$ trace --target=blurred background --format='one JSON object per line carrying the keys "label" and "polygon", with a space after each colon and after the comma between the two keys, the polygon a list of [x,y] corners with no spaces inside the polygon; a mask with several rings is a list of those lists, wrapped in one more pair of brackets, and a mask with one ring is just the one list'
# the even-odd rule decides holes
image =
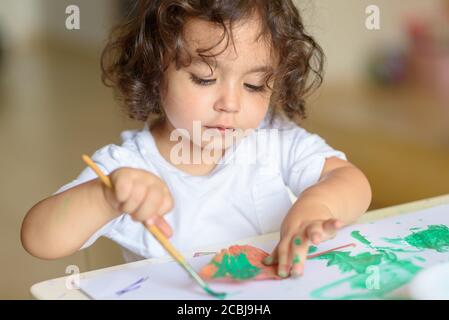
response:
{"label": "blurred background", "polygon": [[[101,84],[99,58],[110,28],[123,17],[132,1],[120,0],[2,0],[0,4],[0,142],[2,149],[0,160],[0,243],[0,299],[28,299],[30,285],[49,279],[64,276],[68,265],[77,265],[81,272],[123,263],[121,251],[108,239],[101,239],[91,247],[70,257],[56,261],[42,261],[28,255],[20,244],[20,228],[23,217],[33,205],[76,177],[84,167],[80,157],[82,153],[91,154],[101,146],[111,143],[120,143],[119,134],[123,129],[140,128],[140,124],[127,119],[114,100],[112,92]],[[296,0],[308,28],[322,46],[327,56],[326,75],[322,88],[310,98],[305,128],[322,136],[334,147],[347,153],[348,158],[365,172],[372,184],[373,198],[371,209],[389,206],[449,193],[449,0],[315,0]],[[65,11],[68,5],[78,5],[81,21],[80,30],[67,30],[64,24],[68,15]],[[365,11],[370,4],[380,8],[380,30],[369,30],[364,24],[369,15]]]}

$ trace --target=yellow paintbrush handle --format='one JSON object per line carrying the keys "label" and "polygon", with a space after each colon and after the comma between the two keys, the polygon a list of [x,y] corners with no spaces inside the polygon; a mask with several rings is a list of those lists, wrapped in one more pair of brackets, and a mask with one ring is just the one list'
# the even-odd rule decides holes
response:
{"label": "yellow paintbrush handle", "polygon": [[150,232],[161,244],[170,254],[172,257],[182,264],[185,264],[185,259],[174,247],[167,239],[159,229],[154,225],[149,225],[151,226],[146,226],[146,227]]}
{"label": "yellow paintbrush handle", "polygon": [[104,174],[100,169],[93,161],[89,156],[85,155],[83,155],[82,158],[85,163],[95,172],[100,179],[108,188],[112,189],[113,187],[109,177]]}

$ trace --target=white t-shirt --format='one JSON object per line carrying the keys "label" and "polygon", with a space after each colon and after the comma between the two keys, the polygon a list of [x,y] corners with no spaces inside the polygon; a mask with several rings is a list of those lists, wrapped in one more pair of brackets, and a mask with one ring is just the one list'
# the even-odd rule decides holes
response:
{"label": "white t-shirt", "polygon": [[[211,173],[206,176],[193,176],[180,170],[163,158],[157,148],[153,137],[147,124],[142,130],[130,130],[122,132],[122,145],[107,145],[96,151],[91,157],[104,173],[108,174],[121,167],[132,167],[146,170],[160,177],[167,185],[173,197],[175,207],[164,217],[173,229],[172,243],[179,251],[191,251],[200,248],[271,232],[278,231],[284,218],[292,204],[287,188],[296,196],[319,180],[326,158],[335,156],[347,160],[342,152],[333,149],[320,137],[307,131],[288,120],[276,118],[272,125],[265,119],[255,131],[240,141],[236,147],[227,149],[224,156]],[[141,223],[133,221],[128,214],[124,213],[102,227],[83,245],[82,249],[92,245],[101,235],[109,238],[119,244],[123,249],[125,260],[130,261],[145,258],[165,256],[166,252]],[[75,180],[59,189],[55,194],[63,191],[97,177],[88,166]]]}

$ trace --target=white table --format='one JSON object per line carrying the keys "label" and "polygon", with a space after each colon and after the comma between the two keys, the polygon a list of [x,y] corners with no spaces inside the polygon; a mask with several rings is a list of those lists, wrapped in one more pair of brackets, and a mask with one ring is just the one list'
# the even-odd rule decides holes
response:
{"label": "white table", "polygon": [[[81,290],[73,289],[66,285],[68,277],[74,277],[70,275],[41,282],[33,285],[30,290],[33,297],[42,300],[64,299],[68,300],[75,299],[85,300],[90,299]],[[403,214],[443,204],[449,204],[449,194],[441,196],[408,203],[400,205],[370,211],[363,215],[358,221],[360,223],[365,223]],[[149,259],[92,271],[79,274],[80,280],[96,276],[100,274],[114,270],[122,270],[146,264],[166,262],[172,260],[169,256],[165,258]],[[279,233],[277,232],[247,239],[243,239],[239,241],[234,241],[231,243],[225,243],[212,247],[207,247],[197,251],[216,251],[233,244],[255,244],[259,242],[267,241],[273,239],[279,238]],[[193,256],[194,252],[184,252],[183,255],[188,258]]]}

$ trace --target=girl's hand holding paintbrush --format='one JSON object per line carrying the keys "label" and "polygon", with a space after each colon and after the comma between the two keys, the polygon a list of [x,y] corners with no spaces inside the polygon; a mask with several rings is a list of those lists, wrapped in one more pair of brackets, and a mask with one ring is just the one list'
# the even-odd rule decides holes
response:
{"label": "girl's hand holding paintbrush", "polygon": [[163,232],[166,237],[171,237],[172,233],[172,229],[162,216],[172,210],[173,206],[173,199],[165,183],[157,176],[147,171],[131,168],[121,168],[112,172],[109,176],[114,188],[110,188],[103,184],[103,189],[106,200],[117,214],[125,212],[129,214],[134,221],[142,222],[148,225],[154,224]]}
{"label": "girl's hand holding paintbrush", "polygon": [[[135,212],[134,219],[143,222],[148,230],[180,265],[203,289],[207,293],[217,298],[222,299],[226,298],[226,293],[222,293],[213,291],[188,263],[185,259],[167,239],[157,225],[152,225],[153,221],[167,228],[166,232],[171,233],[171,230],[166,222],[159,215],[171,210],[173,202],[168,189],[162,180],[151,174],[148,175],[146,171],[127,168],[121,171],[113,172],[114,180],[104,174],[101,170],[92,160],[89,156],[83,155],[83,160],[97,175],[104,186],[108,189],[113,190],[117,184],[118,188],[108,195],[111,204],[110,207],[115,207],[119,212],[121,208],[127,208]],[[156,205],[153,209],[152,214],[148,214],[140,210],[147,209],[145,199],[152,195],[152,200],[157,199]],[[139,192],[135,198],[129,194],[133,192]]]}
{"label": "girl's hand holding paintbrush", "polygon": [[77,252],[86,241],[98,230],[123,213],[129,213],[134,220],[143,222],[147,226],[153,224],[167,237],[171,236],[172,230],[163,217],[163,215],[170,211],[173,204],[172,197],[165,184],[160,178],[146,171],[128,168],[120,168],[108,175],[116,187],[110,190],[105,185],[100,179],[93,179],[47,198],[34,205],[27,214],[23,222],[21,232],[21,240],[24,247],[30,254],[42,259],[55,259],[67,256]]}

